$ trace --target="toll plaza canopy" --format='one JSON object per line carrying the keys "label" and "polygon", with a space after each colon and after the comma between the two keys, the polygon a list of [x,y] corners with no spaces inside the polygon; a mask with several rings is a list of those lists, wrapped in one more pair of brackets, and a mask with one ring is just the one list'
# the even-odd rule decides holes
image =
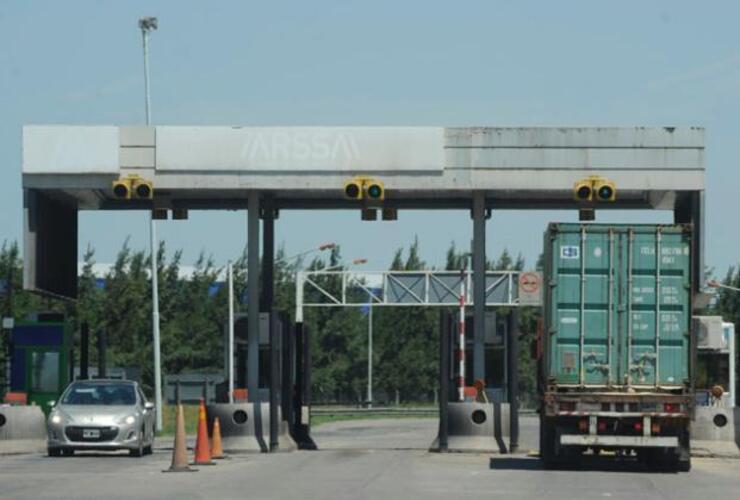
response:
{"label": "toll plaza canopy", "polygon": [[[342,186],[350,179],[359,175],[380,180],[385,185],[385,208],[470,209],[475,220],[483,221],[490,209],[578,208],[583,205],[573,199],[574,183],[592,174],[604,177],[616,185],[616,202],[595,204],[593,208],[673,209],[676,222],[695,223],[696,255],[701,255],[704,179],[704,129],[695,127],[562,128],[436,127],[299,127],[101,126],[35,125],[23,128],[23,173],[26,271],[23,282],[27,288],[67,297],[76,297],[77,210],[116,209],[224,209],[247,208],[250,197],[277,209],[360,208],[358,201],[346,199]],[[111,183],[130,174],[153,182],[153,199],[115,199]]]}

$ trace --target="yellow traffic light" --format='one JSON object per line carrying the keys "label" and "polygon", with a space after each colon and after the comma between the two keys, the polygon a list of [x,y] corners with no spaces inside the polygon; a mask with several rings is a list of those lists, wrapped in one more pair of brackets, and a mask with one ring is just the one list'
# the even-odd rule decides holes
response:
{"label": "yellow traffic light", "polygon": [[113,195],[117,199],[124,200],[128,200],[132,198],[149,199],[153,198],[153,182],[134,174],[114,180],[112,186]]}
{"label": "yellow traffic light", "polygon": [[573,196],[576,201],[583,202],[614,202],[616,199],[616,186],[614,182],[599,176],[590,176],[575,183],[573,187]]}
{"label": "yellow traffic light", "polygon": [[119,199],[126,200],[131,198],[131,179],[127,178],[120,178],[112,182],[112,191],[115,198]]}
{"label": "yellow traffic light", "polygon": [[593,189],[591,180],[586,179],[575,182],[573,189],[573,195],[575,200],[583,202],[592,201],[593,197]]}
{"label": "yellow traffic light", "polygon": [[614,202],[616,199],[616,187],[614,183],[606,179],[602,179],[600,178],[594,182],[593,187],[594,195],[597,201],[608,202]]}
{"label": "yellow traffic light", "polygon": [[363,195],[363,183],[362,179],[358,178],[354,178],[346,182],[344,186],[344,194],[346,198],[351,199],[358,200],[362,199]]}
{"label": "yellow traffic light", "polygon": [[151,181],[142,178],[137,176],[132,176],[132,190],[134,194],[137,198],[145,199],[149,199],[153,198],[153,185]]}
{"label": "yellow traffic light", "polygon": [[384,184],[380,181],[372,179],[365,180],[364,186],[365,194],[367,199],[373,201],[384,201],[385,195]]}
{"label": "yellow traffic light", "polygon": [[383,201],[385,197],[385,190],[383,182],[379,180],[369,177],[359,176],[351,179],[345,182],[343,191],[344,195],[347,199],[357,200],[378,201]]}

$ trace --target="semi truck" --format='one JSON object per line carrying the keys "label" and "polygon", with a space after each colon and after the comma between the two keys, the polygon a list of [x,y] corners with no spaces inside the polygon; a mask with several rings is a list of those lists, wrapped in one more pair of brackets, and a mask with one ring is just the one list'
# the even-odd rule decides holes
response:
{"label": "semi truck", "polygon": [[599,454],[604,451],[641,460],[649,467],[688,471],[690,467],[690,425],[694,401],[693,375],[697,348],[691,337],[692,255],[692,225],[619,225],[551,223],[545,233],[544,272],[545,298],[543,320],[537,347],[540,405],[540,455],[546,469],[576,463],[584,453]]}

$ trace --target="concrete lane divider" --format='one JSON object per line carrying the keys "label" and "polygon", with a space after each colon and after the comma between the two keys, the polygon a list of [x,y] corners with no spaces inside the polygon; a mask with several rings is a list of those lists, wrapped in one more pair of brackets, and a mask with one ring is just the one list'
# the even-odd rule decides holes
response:
{"label": "concrete lane divider", "polygon": [[699,456],[740,457],[740,408],[736,407],[704,406],[698,406],[695,410],[694,420],[691,429],[691,438],[692,454]]}
{"label": "concrete lane divider", "polygon": [[9,454],[43,452],[46,448],[46,422],[44,414],[39,406],[20,406],[0,405],[0,455]]}
{"label": "concrete lane divider", "polygon": [[[448,402],[448,451],[459,452],[473,452],[506,453],[510,435],[509,426],[509,403],[458,402]],[[433,451],[439,450],[439,440],[437,437],[429,448]]]}
{"label": "concrete lane divider", "polygon": [[[262,452],[269,452],[270,428],[269,430],[270,412],[269,404],[263,402],[258,404],[252,403],[218,403],[207,406],[208,429],[213,429],[213,423],[215,416],[219,419],[223,451],[227,453]],[[290,451],[298,448],[290,436],[287,422],[283,421],[278,414],[278,426],[279,449],[283,451]]]}

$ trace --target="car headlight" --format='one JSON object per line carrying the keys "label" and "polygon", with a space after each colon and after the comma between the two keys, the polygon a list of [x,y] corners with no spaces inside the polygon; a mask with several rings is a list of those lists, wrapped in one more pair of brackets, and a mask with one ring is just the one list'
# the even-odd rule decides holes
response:
{"label": "car headlight", "polygon": [[62,422],[62,418],[60,414],[56,413],[52,415],[51,415],[50,419],[51,423],[55,424],[59,424]]}
{"label": "car headlight", "polygon": [[125,418],[124,420],[125,424],[130,425],[134,424],[136,420],[136,418],[134,415],[130,415],[126,417]]}

